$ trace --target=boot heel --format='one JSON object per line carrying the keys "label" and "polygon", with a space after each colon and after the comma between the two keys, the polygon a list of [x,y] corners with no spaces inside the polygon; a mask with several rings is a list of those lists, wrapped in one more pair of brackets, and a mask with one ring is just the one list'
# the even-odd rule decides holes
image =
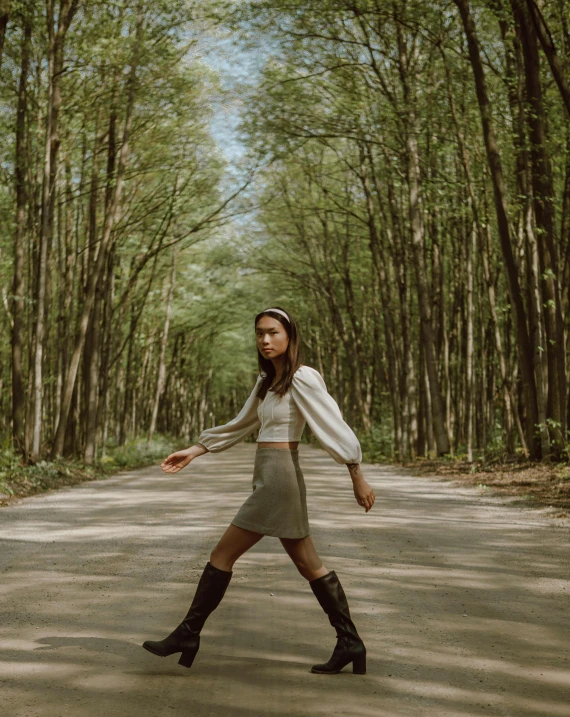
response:
{"label": "boot heel", "polygon": [[195,657],[198,651],[193,652],[182,652],[178,664],[189,669],[192,665]]}
{"label": "boot heel", "polygon": [[364,654],[359,656],[353,660],[353,674],[366,674],[366,654]]}

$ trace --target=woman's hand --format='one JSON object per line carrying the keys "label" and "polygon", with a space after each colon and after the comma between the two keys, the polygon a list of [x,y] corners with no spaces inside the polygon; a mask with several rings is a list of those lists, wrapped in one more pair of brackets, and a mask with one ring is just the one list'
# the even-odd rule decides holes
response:
{"label": "woman's hand", "polygon": [[373,490],[371,487],[363,477],[359,463],[349,463],[347,466],[353,482],[354,495],[359,505],[364,506],[367,513],[375,503],[375,495]]}
{"label": "woman's hand", "polygon": [[368,512],[374,504],[375,500],[375,496],[373,490],[364,478],[353,483],[354,494],[358,503],[365,508],[365,512]]}
{"label": "woman's hand", "polygon": [[171,454],[162,462],[160,467],[164,472],[171,473],[175,473],[179,471],[191,462],[195,458],[203,453],[208,452],[204,447],[198,444]]}

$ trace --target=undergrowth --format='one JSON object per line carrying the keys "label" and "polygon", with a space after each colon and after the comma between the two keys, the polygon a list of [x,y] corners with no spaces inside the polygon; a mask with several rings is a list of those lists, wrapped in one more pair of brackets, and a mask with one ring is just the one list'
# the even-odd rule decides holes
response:
{"label": "undergrowth", "polygon": [[77,459],[61,458],[54,461],[44,459],[32,464],[24,465],[19,455],[13,450],[9,448],[0,451],[0,505],[5,505],[17,498],[21,498],[45,491],[90,480],[104,478],[119,471],[143,467],[159,463],[169,454],[178,449],[173,439],[158,435],[149,444],[145,438],[136,439],[117,447],[109,447],[105,456],[98,459],[91,464],[87,464]]}

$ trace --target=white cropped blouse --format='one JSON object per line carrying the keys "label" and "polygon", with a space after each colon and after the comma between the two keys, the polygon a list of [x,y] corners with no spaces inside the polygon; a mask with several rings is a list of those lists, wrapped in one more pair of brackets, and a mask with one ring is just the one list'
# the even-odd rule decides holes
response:
{"label": "white cropped blouse", "polygon": [[260,374],[248,399],[237,416],[225,424],[204,430],[197,441],[211,452],[220,452],[236,444],[259,428],[257,442],[279,442],[300,441],[306,422],[322,446],[338,463],[361,463],[362,453],[359,441],[353,431],[343,419],[338,405],[332,396],[328,393],[324,379],[318,371],[303,364],[294,374],[291,387],[282,398],[270,389],[262,401],[256,396],[264,377]]}

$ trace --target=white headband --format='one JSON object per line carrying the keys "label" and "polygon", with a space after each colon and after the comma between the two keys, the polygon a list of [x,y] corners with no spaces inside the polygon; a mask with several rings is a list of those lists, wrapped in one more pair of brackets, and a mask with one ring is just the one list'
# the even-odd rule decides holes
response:
{"label": "white headband", "polygon": [[261,313],[264,313],[270,311],[276,312],[283,315],[287,320],[290,324],[291,322],[289,316],[283,311],[279,309],[275,308],[270,308],[265,310]]}

